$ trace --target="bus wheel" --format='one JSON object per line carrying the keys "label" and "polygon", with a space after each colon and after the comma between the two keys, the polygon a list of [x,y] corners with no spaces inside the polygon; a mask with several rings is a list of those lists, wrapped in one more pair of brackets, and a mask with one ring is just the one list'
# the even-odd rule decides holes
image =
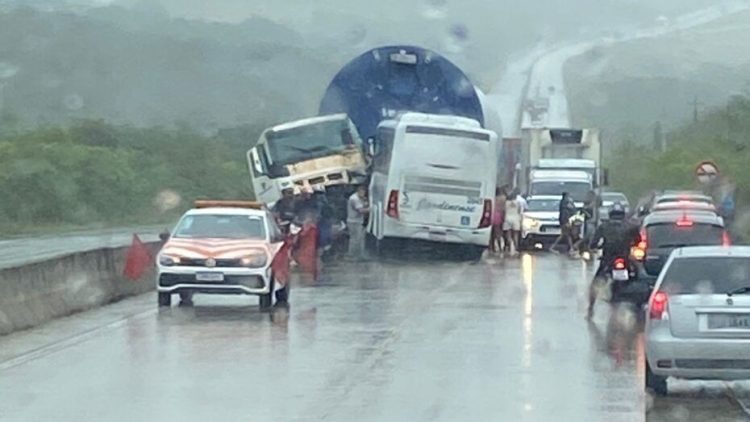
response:
{"label": "bus wheel", "polygon": [[468,260],[473,261],[480,261],[486,249],[484,246],[470,245],[465,251],[465,255]]}

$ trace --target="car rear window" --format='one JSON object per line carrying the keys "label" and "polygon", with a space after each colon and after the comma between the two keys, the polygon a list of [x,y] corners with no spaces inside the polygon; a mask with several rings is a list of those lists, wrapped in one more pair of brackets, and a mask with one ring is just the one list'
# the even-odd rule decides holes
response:
{"label": "car rear window", "polygon": [[665,223],[663,224],[652,224],[647,227],[647,237],[650,248],[673,248],[685,246],[716,245],[721,245],[723,241],[723,228],[718,226],[706,224],[697,223],[687,226],[680,226],[675,223]]}
{"label": "car rear window", "polygon": [[678,258],[673,260],[670,266],[666,269],[660,289],[665,291],[669,294],[703,294],[724,293],[750,285],[750,258],[742,257],[696,257],[694,258]]}
{"label": "car rear window", "polygon": [[657,199],[657,204],[671,203],[682,202],[691,203],[689,202],[695,203],[712,204],[712,200],[707,198],[697,197],[665,197]]}

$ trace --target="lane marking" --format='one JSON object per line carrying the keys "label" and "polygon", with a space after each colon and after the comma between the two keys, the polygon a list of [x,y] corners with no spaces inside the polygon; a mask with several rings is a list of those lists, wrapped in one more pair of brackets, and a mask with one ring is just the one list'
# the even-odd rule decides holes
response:
{"label": "lane marking", "polygon": [[157,308],[126,316],[110,323],[87,330],[80,333],[32,350],[4,361],[0,362],[0,371],[7,370],[34,360],[42,358],[53,354],[82,343],[91,339],[106,331],[113,330],[125,326],[128,322],[150,316],[158,312]]}

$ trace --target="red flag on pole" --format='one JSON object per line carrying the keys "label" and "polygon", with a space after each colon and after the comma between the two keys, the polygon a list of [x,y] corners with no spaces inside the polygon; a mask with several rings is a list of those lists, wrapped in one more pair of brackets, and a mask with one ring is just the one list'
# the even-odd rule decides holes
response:
{"label": "red flag on pole", "polygon": [[137,280],[141,278],[148,267],[152,264],[153,258],[149,250],[136,234],[134,234],[131,246],[127,251],[126,260],[123,272],[123,276],[131,280]]}
{"label": "red flag on pole", "polygon": [[282,286],[286,285],[289,281],[290,275],[290,271],[291,257],[290,253],[293,242],[293,236],[289,236],[285,239],[284,243],[274,257],[271,266],[274,276],[275,281]]}
{"label": "red flag on pole", "polygon": [[317,266],[318,262],[317,252],[318,230],[316,225],[312,224],[305,224],[302,230],[299,234],[298,246],[294,254],[295,261],[297,262],[302,270],[312,275],[313,280],[317,280]]}

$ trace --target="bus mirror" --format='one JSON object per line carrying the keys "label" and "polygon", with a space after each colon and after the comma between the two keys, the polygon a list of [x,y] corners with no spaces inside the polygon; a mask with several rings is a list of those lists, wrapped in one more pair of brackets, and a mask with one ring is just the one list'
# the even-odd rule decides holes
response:
{"label": "bus mirror", "polygon": [[602,185],[605,186],[609,186],[609,172],[607,168],[603,168],[605,169],[602,169]]}

